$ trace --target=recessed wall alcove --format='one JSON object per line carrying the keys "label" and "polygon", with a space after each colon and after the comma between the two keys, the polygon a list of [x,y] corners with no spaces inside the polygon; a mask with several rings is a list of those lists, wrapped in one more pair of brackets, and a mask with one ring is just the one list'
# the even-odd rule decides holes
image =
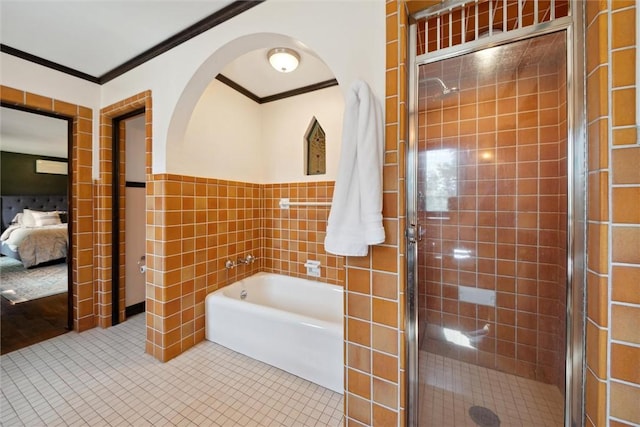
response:
{"label": "recessed wall alcove", "polygon": [[[345,284],[344,258],[324,253],[324,230],[329,211],[328,207],[283,211],[278,208],[278,198],[287,197],[293,200],[331,201],[340,143],[344,102],[340,86],[334,86],[277,101],[259,104],[215,79],[228,63],[245,54],[278,46],[292,47],[317,58],[317,54],[299,41],[280,34],[256,34],[238,38],[218,50],[198,69],[181,95],[170,121],[167,143],[167,167],[173,174],[151,174],[147,207],[147,267],[150,272],[147,287],[147,332],[146,351],[161,360],[169,360],[204,339],[204,299],[207,294],[234,281],[260,271],[268,271],[295,276],[304,276],[304,262],[308,258],[321,260],[323,274],[320,281]],[[331,148],[327,154],[327,175],[306,175],[304,171],[305,138],[310,118],[315,116],[322,121]],[[226,259],[235,259],[248,254],[258,257],[257,263],[230,270],[223,268]]]}

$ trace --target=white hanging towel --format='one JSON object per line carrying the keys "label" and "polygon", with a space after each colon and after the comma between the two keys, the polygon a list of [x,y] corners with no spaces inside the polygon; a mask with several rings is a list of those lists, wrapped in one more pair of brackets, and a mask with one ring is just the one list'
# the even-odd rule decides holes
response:
{"label": "white hanging towel", "polygon": [[325,249],[328,253],[350,256],[363,256],[368,254],[368,245],[383,243],[385,236],[382,220],[382,178],[384,145],[381,107],[366,82],[358,80],[353,83],[347,95],[343,124],[341,153],[325,240]]}

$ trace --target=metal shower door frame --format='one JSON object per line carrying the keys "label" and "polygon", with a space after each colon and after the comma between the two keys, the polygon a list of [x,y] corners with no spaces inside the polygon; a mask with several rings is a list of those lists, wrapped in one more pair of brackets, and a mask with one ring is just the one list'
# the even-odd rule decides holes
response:
{"label": "metal shower door frame", "polygon": [[406,382],[406,426],[418,426],[419,401],[417,280],[418,268],[418,242],[420,235],[417,206],[418,192],[417,184],[418,168],[418,84],[419,66],[426,64],[460,56],[489,48],[555,32],[565,32],[567,44],[567,161],[567,285],[565,399],[565,427],[583,425],[584,383],[584,350],[586,263],[586,200],[587,196],[586,179],[586,125],[584,43],[584,4],[580,1],[571,1],[569,16],[506,32],[494,34],[485,39],[480,39],[417,56],[417,20],[478,0],[444,2],[411,16],[408,37],[408,96],[409,102],[407,150],[406,155],[406,207],[407,211],[406,248],[405,315]]}

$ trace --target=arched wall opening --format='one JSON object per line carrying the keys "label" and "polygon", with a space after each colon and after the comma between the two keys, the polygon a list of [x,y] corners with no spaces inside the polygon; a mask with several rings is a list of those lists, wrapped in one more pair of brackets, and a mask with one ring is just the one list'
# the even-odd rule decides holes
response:
{"label": "arched wall opening", "polygon": [[[167,133],[167,171],[181,170],[180,165],[175,163],[180,159],[180,151],[183,146],[185,134],[194,111],[203,94],[212,81],[223,69],[229,63],[246,53],[263,48],[276,47],[289,47],[316,57],[322,60],[315,51],[304,43],[286,35],[273,33],[258,33],[242,36],[231,41],[220,48],[204,61],[186,85],[174,108]],[[342,85],[343,78],[332,69],[331,64],[327,64],[332,70],[338,83]]]}
{"label": "arched wall opening", "polygon": [[[172,174],[152,174],[147,210],[148,225],[147,262],[151,280],[147,287],[147,352],[164,361],[171,359],[205,338],[205,296],[219,288],[260,271],[265,271],[300,277],[305,276],[304,262],[308,259],[320,260],[322,267],[321,281],[345,285],[344,259],[324,252],[324,233],[329,210],[326,205],[302,210],[280,211],[278,204],[279,198],[289,198],[293,200],[331,201],[335,175],[307,177],[302,166],[291,166],[301,173],[296,175],[233,176],[217,172],[219,168],[209,167],[235,147],[230,144],[211,151],[206,145],[206,134],[199,145],[193,143],[193,121],[223,113],[218,109],[202,112],[202,108],[209,108],[218,96],[246,103],[254,103],[213,79],[228,63],[250,51],[274,47],[290,47],[318,57],[308,46],[285,35],[269,33],[260,33],[240,37],[224,45],[203,62],[185,87],[173,111],[167,135],[167,168]],[[309,122],[316,115],[325,127],[335,153],[332,166],[336,169],[340,144],[344,103],[341,88],[337,86],[249,108],[265,109],[257,115],[263,118],[246,126],[259,128],[256,137],[261,139],[263,134],[283,134],[273,130],[282,114],[300,126],[299,136],[294,132],[290,139],[294,145],[300,144],[300,153]],[[225,269],[225,261],[250,255],[257,258],[258,262],[231,270]],[[293,115],[301,111],[305,113],[293,120]],[[205,131],[216,128],[209,126]]]}

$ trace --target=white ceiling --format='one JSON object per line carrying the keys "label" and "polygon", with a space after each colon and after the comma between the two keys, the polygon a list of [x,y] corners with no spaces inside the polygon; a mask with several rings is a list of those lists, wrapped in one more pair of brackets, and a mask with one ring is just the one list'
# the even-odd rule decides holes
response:
{"label": "white ceiling", "polygon": [[67,121],[50,117],[3,107],[0,110],[0,151],[4,151],[18,153],[33,154],[63,158],[67,158],[68,145],[67,134]]}
{"label": "white ceiling", "polygon": [[82,1],[48,0],[1,0],[0,32],[2,43],[11,47],[85,73],[97,77],[104,74],[229,4],[232,0],[165,1],[161,0],[86,0]]}
{"label": "white ceiling", "polygon": [[[97,78],[105,74],[192,25],[231,4],[234,0],[0,0],[0,44],[10,47]],[[223,69],[222,74],[261,98],[333,79],[333,75],[326,65],[303,45],[293,40],[289,44],[274,46],[242,55]],[[66,157],[66,122],[45,117],[2,108],[0,127],[1,150]],[[271,68],[267,59],[267,51],[272,47],[292,47],[301,55],[299,68],[290,73],[280,73]],[[62,138],[55,130],[56,123],[63,126],[64,143],[55,142]],[[48,134],[53,141],[43,142]]]}
{"label": "white ceiling", "polygon": [[297,69],[289,73],[284,73],[277,71],[269,64],[267,54],[270,49],[259,49],[240,56],[223,68],[222,74],[250,91],[261,98],[329,80],[334,78],[333,74],[321,60],[311,53],[292,45],[279,47],[293,47],[300,56],[300,62]]}
{"label": "white ceiling", "polygon": [[[0,0],[0,42],[5,45],[95,77],[101,76],[232,3],[233,0],[23,0]],[[333,79],[333,75],[323,62],[307,51],[299,50],[301,61],[299,68],[290,74],[278,73],[269,66],[266,57],[267,49],[244,55],[224,69],[222,74],[260,97],[272,95]],[[270,46],[275,47],[295,47],[293,40],[290,46]]]}

